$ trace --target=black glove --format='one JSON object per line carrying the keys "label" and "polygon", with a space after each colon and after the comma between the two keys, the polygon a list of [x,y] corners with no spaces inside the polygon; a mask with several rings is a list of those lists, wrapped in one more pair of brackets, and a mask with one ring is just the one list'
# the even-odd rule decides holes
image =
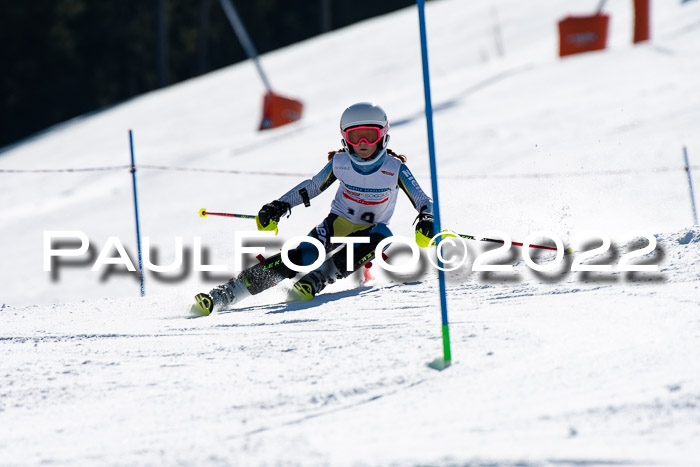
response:
{"label": "black glove", "polygon": [[256,219],[259,230],[277,230],[277,224],[282,216],[288,212],[291,213],[291,208],[290,204],[279,200],[276,200],[264,205],[260,210]]}
{"label": "black glove", "polygon": [[421,213],[416,218],[417,221],[415,229],[416,233],[416,241],[418,245],[422,247],[426,247],[429,245],[430,241],[435,234],[434,233],[433,214],[423,213],[421,209]]}

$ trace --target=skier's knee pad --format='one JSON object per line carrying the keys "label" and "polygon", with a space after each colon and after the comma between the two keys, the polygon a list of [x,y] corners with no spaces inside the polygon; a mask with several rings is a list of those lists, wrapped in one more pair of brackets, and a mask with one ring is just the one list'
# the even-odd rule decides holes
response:
{"label": "skier's knee pad", "polygon": [[288,254],[289,259],[295,264],[299,266],[306,266],[310,265],[316,261],[319,255],[319,252],[315,245],[308,242],[302,242],[299,246],[289,251]]}
{"label": "skier's knee pad", "polygon": [[391,231],[386,224],[380,224],[377,224],[369,230],[370,238],[380,236],[383,238],[391,237],[393,235]]}
{"label": "skier's knee pad", "polygon": [[370,243],[355,244],[353,254],[353,262],[348,271],[347,260],[346,246],[333,256],[334,263],[341,273],[346,276],[360,268],[365,263],[372,260],[375,256],[375,250],[377,245],[384,239],[393,235],[390,229],[384,224],[377,224],[365,232],[365,235],[358,236],[369,236]]}

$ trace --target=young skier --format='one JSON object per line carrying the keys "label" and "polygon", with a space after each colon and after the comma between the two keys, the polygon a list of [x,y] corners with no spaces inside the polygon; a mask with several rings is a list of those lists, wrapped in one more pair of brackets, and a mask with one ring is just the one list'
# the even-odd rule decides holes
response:
{"label": "young skier", "polygon": [[[375,249],[380,241],[393,235],[387,226],[393,214],[399,188],[405,193],[418,212],[416,227],[416,243],[422,247],[427,247],[433,234],[432,200],[424,193],[406,165],[406,157],[395,153],[387,147],[389,139],[389,124],[383,108],[371,103],[361,102],[348,107],[341,116],[340,125],[343,149],[329,153],[329,162],[316,176],[301,183],[279,198],[263,206],[256,217],[258,230],[278,232],[277,225],[283,215],[291,212],[291,208],[303,203],[308,206],[309,201],[338,180],[340,184],[329,215],[308,234],[322,243],[327,253],[343,244],[331,243],[331,237],[369,237],[370,242],[353,244],[354,264],[347,265],[347,244],[332,255],[317,269],[305,275],[294,284],[294,293],[302,300],[310,300],[322,290],[326,284],[347,276],[375,257]],[[206,315],[237,303],[250,295],[254,295],[274,286],[286,278],[292,279],[297,273],[286,266],[279,253],[243,271],[236,277],[209,292],[197,294],[191,311]],[[319,251],[310,243],[302,242],[298,247],[288,252],[288,257],[294,264],[305,266],[315,263]]]}

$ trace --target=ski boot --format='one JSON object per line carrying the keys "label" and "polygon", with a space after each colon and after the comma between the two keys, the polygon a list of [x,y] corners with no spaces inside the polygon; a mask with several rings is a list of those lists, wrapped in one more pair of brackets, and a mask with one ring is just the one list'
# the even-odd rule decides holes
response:
{"label": "ski boot", "polygon": [[293,298],[302,301],[307,301],[311,300],[323,290],[327,284],[332,284],[338,279],[344,277],[338,270],[333,261],[333,258],[330,258],[324,262],[322,266],[304,276],[293,285]]}
{"label": "ski boot", "polygon": [[241,276],[213,289],[209,294],[203,293],[195,295],[195,303],[191,308],[192,313],[206,316],[216,309],[217,311],[235,304],[251,295],[246,284],[246,279],[242,276]]}
{"label": "ski boot", "polygon": [[200,293],[195,296],[195,304],[192,305],[190,310],[192,314],[197,315],[201,315],[205,316],[210,314],[213,310],[213,301],[210,295],[205,293]]}
{"label": "ski boot", "polygon": [[308,301],[313,299],[326,285],[325,278],[318,271],[312,271],[303,277],[293,285],[294,298],[301,301]]}

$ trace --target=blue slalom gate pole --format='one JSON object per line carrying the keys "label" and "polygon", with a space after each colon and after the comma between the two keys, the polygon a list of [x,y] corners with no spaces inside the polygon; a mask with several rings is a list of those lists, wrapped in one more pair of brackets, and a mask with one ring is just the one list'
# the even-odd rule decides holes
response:
{"label": "blue slalom gate pole", "polygon": [[132,130],[129,130],[129,138],[131,158],[131,168],[135,217],[137,244],[138,258],[140,281],[140,293],[141,297],[145,296],[144,276],[143,269],[141,244],[140,225],[139,218],[138,203],[135,172],[136,174],[133,139],[133,134]]}
{"label": "blue slalom gate pole", "polygon": [[[430,85],[427,44],[427,38],[425,22],[425,0],[416,0],[418,9],[420,30],[425,101],[425,107],[431,176],[433,203],[434,226],[435,232],[442,232],[441,226],[440,207],[438,189],[437,171],[434,142]],[[429,364],[431,368],[442,370],[451,365],[451,347],[449,333],[445,278],[443,269],[443,264],[438,254],[437,261],[441,307],[443,350],[443,360],[438,359]]]}
{"label": "blue slalom gate pole", "polygon": [[687,150],[687,149],[684,145],[683,149],[684,155],[685,168],[687,175],[688,182],[690,193],[692,212],[694,221],[694,225],[698,226],[698,220],[696,207],[695,202],[695,198],[690,167]]}

